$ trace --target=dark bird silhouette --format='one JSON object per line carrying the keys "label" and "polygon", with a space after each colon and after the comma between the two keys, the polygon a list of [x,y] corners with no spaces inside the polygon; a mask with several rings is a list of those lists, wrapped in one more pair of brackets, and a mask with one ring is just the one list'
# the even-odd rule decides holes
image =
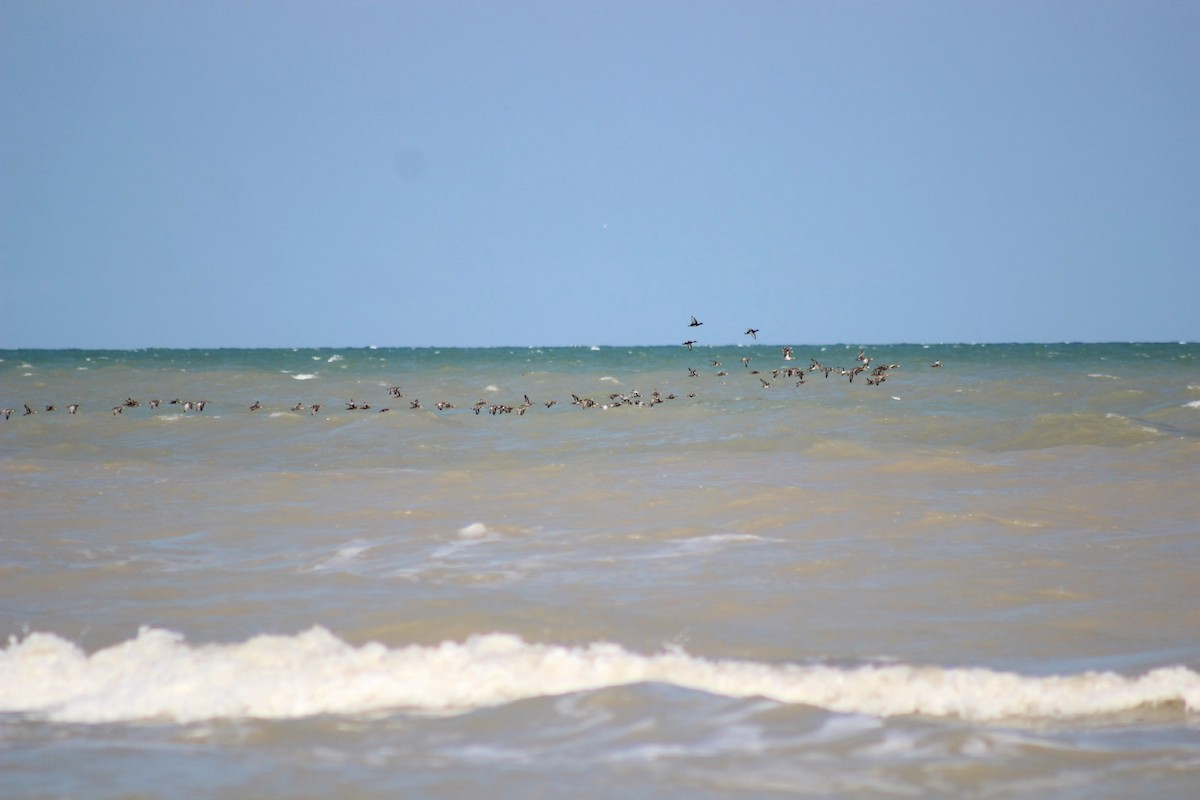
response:
{"label": "dark bird silhouette", "polygon": [[703,323],[697,320],[695,316],[691,316],[690,319],[689,327],[694,327],[702,325]]}
{"label": "dark bird silhouette", "polygon": [[760,329],[750,328],[745,331],[745,335],[751,335],[755,339],[757,338],[756,335],[759,330]]}

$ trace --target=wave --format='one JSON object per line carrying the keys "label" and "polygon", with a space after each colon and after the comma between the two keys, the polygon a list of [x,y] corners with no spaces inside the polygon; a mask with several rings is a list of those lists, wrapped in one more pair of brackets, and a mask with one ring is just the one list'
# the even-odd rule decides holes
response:
{"label": "wave", "polygon": [[983,668],[942,668],[894,664],[847,667],[704,659],[676,650],[645,656],[606,642],[578,647],[528,643],[510,634],[490,634],[434,646],[387,647],[377,642],[354,647],[319,626],[293,636],[261,635],[239,644],[189,645],[178,633],[143,627],[133,639],[88,655],[73,643],[54,634],[35,633],[11,642],[0,654],[0,712],[18,713],[57,722],[84,723],[166,720],[182,723],[225,718],[287,719],[324,714],[357,714],[394,710],[451,714],[536,697],[652,682],[739,698],[760,696],[785,703],[811,705],[832,711],[884,717],[915,714],[980,721],[1031,718],[1074,718],[1117,713],[1143,707],[1173,705],[1200,712],[1200,674],[1181,666],[1156,669],[1136,678],[1103,671],[1035,678]]}

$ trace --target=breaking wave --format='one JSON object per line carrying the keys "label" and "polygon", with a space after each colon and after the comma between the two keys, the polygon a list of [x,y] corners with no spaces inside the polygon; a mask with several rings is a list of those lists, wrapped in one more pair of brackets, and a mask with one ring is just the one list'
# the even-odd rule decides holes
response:
{"label": "breaking wave", "polygon": [[1039,678],[981,668],[946,668],[895,664],[848,667],[702,659],[677,650],[644,656],[607,642],[578,647],[528,643],[510,634],[490,634],[434,646],[350,645],[319,626],[293,636],[263,635],[235,644],[190,645],[177,633],[145,627],[132,639],[89,655],[73,643],[54,634],[36,633],[11,641],[0,654],[0,712],[19,713],[58,722],[95,723],[146,720],[186,722],[223,718],[295,718],[323,714],[357,714],[390,710],[454,713],[530,698],[648,682],[662,683],[732,697],[761,697],[840,712],[881,716],[920,714],[982,721],[1024,718],[1066,718],[1116,713],[1141,707],[1177,704],[1191,711],[1200,711],[1200,674],[1180,666],[1156,669],[1136,678],[1103,671]]}

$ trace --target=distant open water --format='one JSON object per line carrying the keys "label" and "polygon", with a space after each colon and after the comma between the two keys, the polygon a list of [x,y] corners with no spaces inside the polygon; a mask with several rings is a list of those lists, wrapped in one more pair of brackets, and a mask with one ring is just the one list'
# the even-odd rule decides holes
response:
{"label": "distant open water", "polygon": [[1200,776],[1200,346],[1193,344],[873,346],[843,347],[755,345],[738,347],[61,351],[0,351],[0,472],[0,767],[3,797],[763,797],[1196,797]]}

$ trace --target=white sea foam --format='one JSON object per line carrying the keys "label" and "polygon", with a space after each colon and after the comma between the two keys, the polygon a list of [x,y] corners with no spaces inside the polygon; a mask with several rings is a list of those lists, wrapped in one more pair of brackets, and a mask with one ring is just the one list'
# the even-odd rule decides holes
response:
{"label": "white sea foam", "polygon": [[309,380],[317,378],[317,374],[305,373],[297,374],[292,376],[293,379],[298,380]]}
{"label": "white sea foam", "polygon": [[1194,408],[1200,408],[1200,399],[1195,401],[1191,401],[1185,404],[1185,407]]}
{"label": "white sea foam", "polygon": [[477,522],[468,525],[462,528],[458,531],[459,535],[464,538],[480,538],[489,534],[491,530],[483,523]]}
{"label": "white sea foam", "polygon": [[310,567],[302,568],[300,572],[314,572],[337,571],[343,570],[359,561],[361,555],[371,549],[372,545],[361,541],[355,540],[339,548],[333,556],[323,559]]}
{"label": "white sea foam", "polygon": [[239,644],[189,645],[179,634],[144,627],[135,638],[89,655],[73,643],[54,634],[35,633],[11,642],[0,654],[0,712],[24,713],[53,721],[91,723],[157,719],[185,722],[219,718],[294,718],[322,714],[353,714],[393,709],[454,713],[534,697],[654,681],[731,697],[758,697],[877,717],[916,714],[986,720],[1027,717],[1058,718],[1114,713],[1145,706],[1175,703],[1200,712],[1200,675],[1183,667],[1160,668],[1137,677],[1091,672],[1055,677],[1031,677],[979,668],[961,669],[892,665],[845,668],[823,665],[788,665],[698,658],[678,650],[645,656],[605,642],[583,647],[531,644],[508,634],[489,634],[434,646],[387,647],[376,642],[355,648],[319,626],[294,636],[263,635]]}

